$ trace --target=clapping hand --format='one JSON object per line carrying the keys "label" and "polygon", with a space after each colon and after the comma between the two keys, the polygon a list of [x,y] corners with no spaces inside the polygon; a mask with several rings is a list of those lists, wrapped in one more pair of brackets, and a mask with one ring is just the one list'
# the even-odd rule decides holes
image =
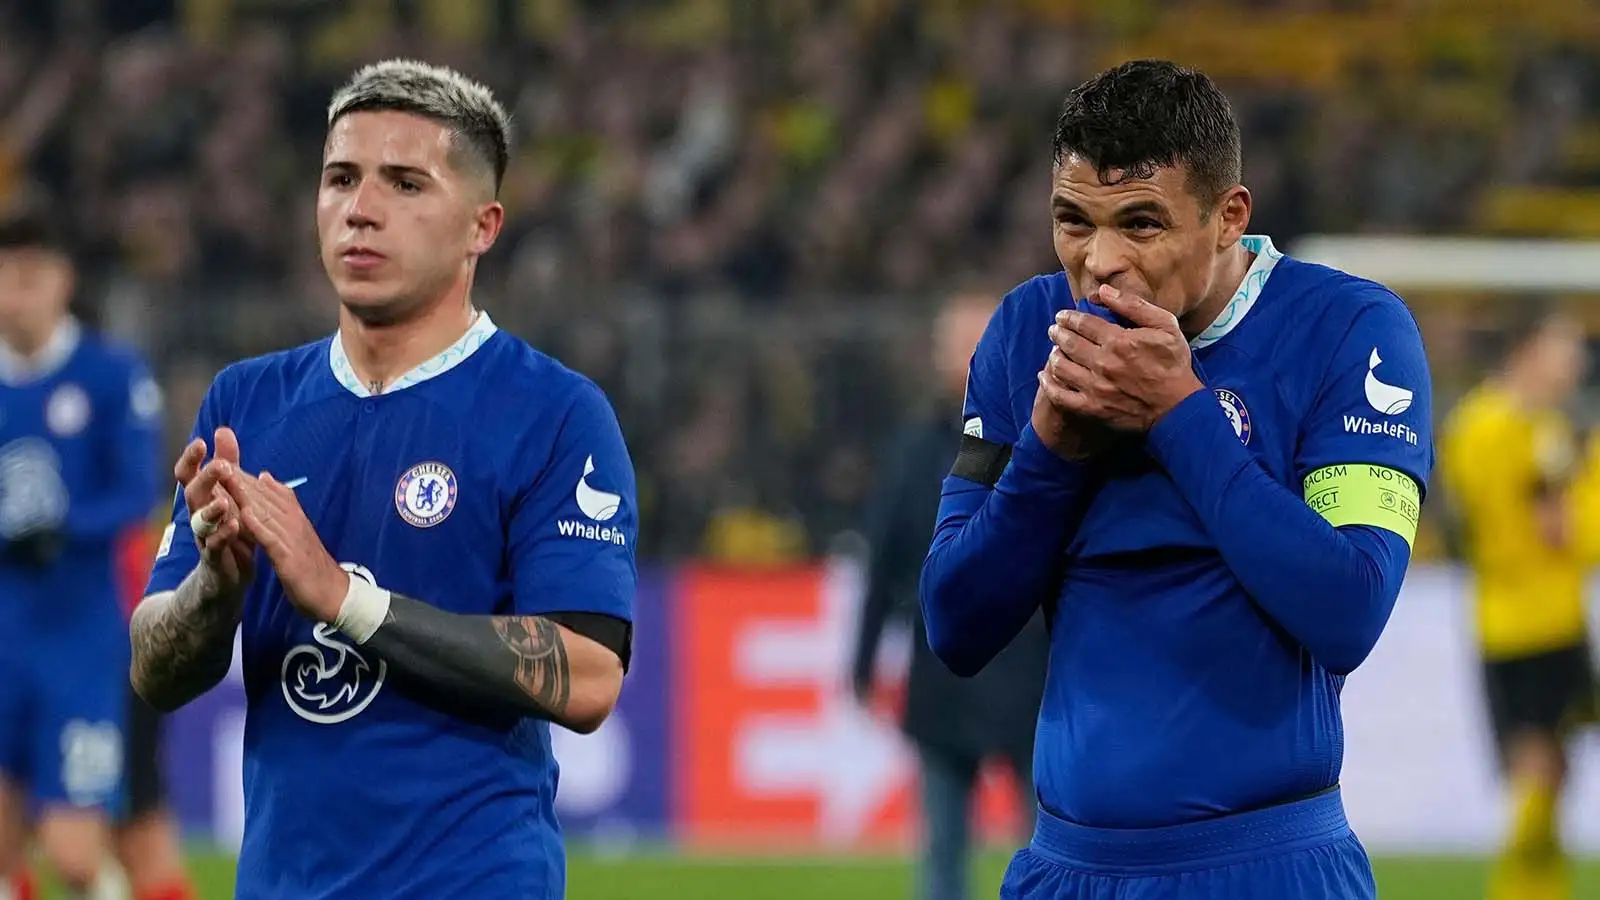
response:
{"label": "clapping hand", "polygon": [[349,588],[349,575],[329,554],[298,500],[293,490],[266,472],[252,476],[235,468],[223,477],[222,484],[227,494],[237,506],[246,532],[259,544],[272,564],[290,602],[306,617],[318,622],[332,623],[338,614]]}
{"label": "clapping hand", "polygon": [[208,447],[203,439],[197,437],[185,448],[174,468],[174,473],[183,490],[186,508],[192,511],[190,524],[201,553],[202,563],[219,575],[228,588],[238,590],[248,585],[253,578],[255,545],[243,529],[236,505],[221,487],[221,480],[228,473],[238,471],[240,456],[238,440],[231,428],[218,428],[214,435],[215,452],[210,462],[205,462]]}

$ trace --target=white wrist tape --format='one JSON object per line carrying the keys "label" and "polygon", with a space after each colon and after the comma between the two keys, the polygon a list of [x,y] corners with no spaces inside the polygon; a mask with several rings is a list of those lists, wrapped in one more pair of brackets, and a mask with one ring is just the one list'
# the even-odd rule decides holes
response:
{"label": "white wrist tape", "polygon": [[203,516],[202,511],[197,511],[190,516],[189,524],[194,537],[199,541],[203,541],[218,529],[218,524],[207,519]]}
{"label": "white wrist tape", "polygon": [[358,644],[365,644],[386,620],[391,604],[391,593],[351,574],[348,590],[333,624],[334,628]]}

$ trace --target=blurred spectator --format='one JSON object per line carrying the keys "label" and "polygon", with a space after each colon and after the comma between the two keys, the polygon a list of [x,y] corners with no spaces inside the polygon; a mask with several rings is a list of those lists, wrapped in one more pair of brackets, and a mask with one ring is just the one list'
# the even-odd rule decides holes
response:
{"label": "blurred spectator", "polygon": [[939,313],[925,389],[932,394],[932,405],[899,431],[884,459],[886,465],[868,513],[867,542],[870,550],[857,646],[850,676],[857,698],[869,703],[883,625],[894,615],[911,619],[914,635],[903,729],[917,751],[920,769],[923,850],[918,875],[920,900],[957,900],[968,896],[972,803],[981,766],[990,755],[1005,759],[1018,780],[1024,819],[1018,836],[1031,834],[1033,821],[1032,761],[1035,726],[1043,693],[1050,646],[1042,612],[1037,612],[1014,641],[977,676],[968,680],[954,676],[930,650],[917,596],[922,564],[934,533],[943,481],[950,469],[958,439],[968,363],[998,301],[994,295],[959,295]]}
{"label": "blurred spectator", "polygon": [[1254,227],[1288,247],[1305,232],[1374,230],[1569,233],[1600,230],[1600,200],[1576,190],[1600,183],[1600,51],[1564,1],[1466,5],[1450,14],[1415,14],[1401,30],[1382,24],[1378,0],[1300,0],[1289,17],[1259,16],[1255,3],[830,0],[826,2],[478,0],[306,3],[283,0],[27,0],[0,11],[0,197],[25,173],[70,199],[65,225],[95,251],[90,260],[105,326],[175,370],[209,359],[241,357],[323,333],[333,325],[313,250],[311,206],[328,87],[360,62],[403,53],[459,65],[514,100],[519,146],[504,192],[509,226],[480,273],[479,294],[498,321],[602,381],[620,411],[659,522],[643,530],[645,556],[698,552],[770,561],[823,550],[850,518],[912,379],[905,366],[929,297],[972,275],[1009,283],[1056,266],[1046,237],[1048,174],[1039,161],[1062,90],[1113,56],[1169,55],[1208,69],[1227,86],[1252,149],[1245,176],[1257,199]]}

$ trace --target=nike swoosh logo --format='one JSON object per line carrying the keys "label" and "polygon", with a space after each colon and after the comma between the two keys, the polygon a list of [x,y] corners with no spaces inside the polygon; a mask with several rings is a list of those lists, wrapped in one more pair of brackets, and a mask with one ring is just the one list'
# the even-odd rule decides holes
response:
{"label": "nike swoosh logo", "polygon": [[284,482],[284,486],[292,490],[301,486],[308,481],[308,477],[300,477],[289,481]]}

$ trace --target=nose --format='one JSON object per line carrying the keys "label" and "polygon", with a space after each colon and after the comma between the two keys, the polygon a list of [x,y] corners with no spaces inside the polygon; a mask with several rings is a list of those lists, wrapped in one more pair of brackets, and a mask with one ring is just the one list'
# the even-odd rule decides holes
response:
{"label": "nose", "polygon": [[1084,260],[1085,271],[1094,283],[1087,286],[1087,294],[1102,284],[1112,284],[1116,278],[1128,269],[1129,260],[1124,240],[1111,229],[1097,229],[1087,241]]}
{"label": "nose", "polygon": [[378,228],[381,224],[378,191],[371,181],[363,180],[350,195],[345,218],[347,226],[353,229],[365,229]]}

